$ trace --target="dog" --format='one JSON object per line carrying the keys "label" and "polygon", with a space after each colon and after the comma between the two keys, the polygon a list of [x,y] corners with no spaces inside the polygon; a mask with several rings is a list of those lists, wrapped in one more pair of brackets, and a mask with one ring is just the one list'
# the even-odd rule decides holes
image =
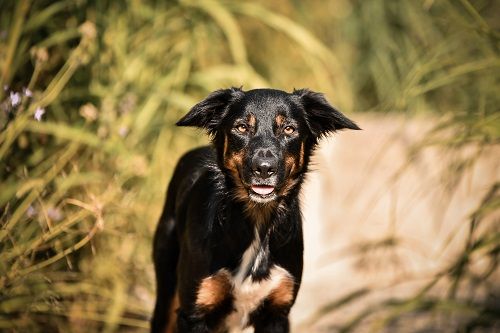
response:
{"label": "dog", "polygon": [[154,236],[153,253],[157,285],[156,303],[151,323],[151,333],[175,332],[179,333],[238,332],[250,327],[257,333],[274,333],[289,332],[289,311],[294,303],[300,286],[303,266],[303,242],[299,192],[308,168],[309,160],[320,139],[326,135],[344,129],[360,129],[357,125],[329,104],[323,95],[306,89],[295,90],[291,93],[270,89],[259,89],[244,91],[240,88],[216,90],[195,106],[178,122],[177,126],[191,126],[205,129],[211,138],[213,145],[192,150],[180,158],[167,190],[167,199]]}

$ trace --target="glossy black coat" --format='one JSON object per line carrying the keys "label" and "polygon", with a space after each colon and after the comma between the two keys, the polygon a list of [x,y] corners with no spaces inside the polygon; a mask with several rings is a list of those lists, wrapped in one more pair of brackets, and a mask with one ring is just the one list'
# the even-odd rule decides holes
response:
{"label": "glossy black coat", "polygon": [[[294,280],[293,300],[287,307],[276,307],[265,300],[250,316],[249,324],[254,326],[255,332],[289,332],[288,314],[300,286],[303,263],[303,247],[302,226],[298,195],[307,170],[310,156],[322,136],[340,129],[359,129],[355,124],[331,106],[322,95],[308,90],[298,90],[290,94],[279,90],[261,89],[244,92],[240,89],[233,88],[217,91],[195,106],[177,125],[204,128],[212,138],[213,145],[192,150],[183,156],[178,163],[167,191],[167,199],[154,238],[153,253],[157,283],[157,299],[152,322],[152,333],[164,332],[169,320],[168,313],[177,291],[180,303],[177,318],[177,332],[214,332],[233,308],[230,298],[211,312],[201,311],[196,306],[197,291],[201,280],[222,269],[232,272],[238,269],[243,254],[253,241],[256,228],[260,236],[263,257],[256,268],[246,273],[255,281],[267,278],[271,267],[278,265],[290,273]],[[252,198],[252,184],[274,186],[273,196],[256,202]],[[256,166],[269,160],[275,170],[265,173]],[[231,160],[231,155],[239,158]]]}

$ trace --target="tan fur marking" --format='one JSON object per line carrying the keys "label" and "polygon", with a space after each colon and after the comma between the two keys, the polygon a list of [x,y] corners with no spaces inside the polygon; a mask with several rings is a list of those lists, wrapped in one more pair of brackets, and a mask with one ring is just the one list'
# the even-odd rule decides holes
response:
{"label": "tan fur marking", "polygon": [[303,167],[304,163],[304,142],[302,142],[299,154],[298,163],[294,155],[287,155],[285,158],[285,168],[286,174],[293,177],[295,173],[300,171]]}
{"label": "tan fur marking", "polygon": [[243,152],[236,152],[238,153],[234,153],[229,156],[228,157],[225,153],[224,160],[225,166],[234,174],[235,171],[237,176],[238,174],[238,179],[239,181],[238,168],[242,165],[243,161]]}
{"label": "tan fur marking", "polygon": [[241,200],[239,201],[244,201],[248,199],[248,193],[246,189],[243,185],[239,184],[238,184],[235,190],[234,194],[236,199]]}
{"label": "tan fur marking", "polygon": [[287,175],[293,175],[293,172],[295,168],[296,161],[294,156],[289,155],[285,157],[285,170]]}
{"label": "tan fur marking", "polygon": [[244,152],[238,152],[233,154],[230,156],[225,156],[224,161],[226,168],[230,171],[233,178],[235,182],[236,186],[234,194],[236,199],[244,201],[248,198],[248,193],[241,181],[238,169],[242,166],[243,160]]}
{"label": "tan fur marking", "polygon": [[299,169],[302,169],[304,165],[304,142],[301,142],[300,158],[299,161]]}
{"label": "tan fur marking", "polygon": [[278,287],[273,290],[270,294],[268,298],[271,303],[276,306],[286,306],[291,304],[293,300],[294,292],[294,281],[291,275],[283,278]]}
{"label": "tan fur marking", "polygon": [[169,309],[168,318],[169,316],[168,324],[165,330],[165,333],[174,333],[177,319],[177,310],[180,306],[180,304],[178,292],[176,292],[173,299]]}
{"label": "tan fur marking", "polygon": [[202,309],[208,311],[212,310],[222,303],[231,293],[232,286],[231,281],[231,277],[230,273],[226,269],[222,269],[215,274],[206,278],[202,280],[198,289],[196,301],[196,305]]}
{"label": "tan fur marking", "polygon": [[260,225],[264,224],[270,220],[271,215],[275,210],[277,202],[273,201],[263,204],[250,201],[246,203],[245,211],[246,215],[252,219],[255,223],[255,224]]}
{"label": "tan fur marking", "polygon": [[282,115],[277,115],[275,119],[276,123],[278,127],[278,128],[282,126],[282,125],[285,121],[285,117]]}
{"label": "tan fur marking", "polygon": [[226,133],[224,137],[223,155],[224,161],[226,158],[228,146],[228,137]]}
{"label": "tan fur marking", "polygon": [[298,179],[296,178],[294,179],[289,179],[286,183],[285,185],[280,192],[281,192],[281,195],[286,196],[291,189],[298,183]]}
{"label": "tan fur marking", "polygon": [[253,114],[249,114],[247,121],[249,126],[253,128],[254,128],[256,123],[256,119],[254,115]]}
{"label": "tan fur marking", "polygon": [[283,195],[287,195],[289,191],[293,188],[297,182],[296,176],[304,166],[304,143],[302,141],[298,160],[292,155],[287,155],[285,158],[285,171],[287,178],[285,185],[280,192]]}
{"label": "tan fur marking", "polygon": [[287,177],[286,176],[286,181],[284,186],[281,190],[281,195],[286,196],[288,193],[293,187],[297,182],[297,178],[295,177],[297,173],[300,169],[297,169],[296,166],[297,162],[295,157],[290,155],[289,155],[285,157],[285,170]]}

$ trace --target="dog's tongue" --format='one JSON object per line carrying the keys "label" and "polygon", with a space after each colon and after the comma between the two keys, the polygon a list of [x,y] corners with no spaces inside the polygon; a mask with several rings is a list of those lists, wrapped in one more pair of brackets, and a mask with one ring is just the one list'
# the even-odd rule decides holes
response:
{"label": "dog's tongue", "polygon": [[252,185],[252,190],[256,193],[260,195],[267,195],[273,192],[274,188],[273,186],[261,185]]}

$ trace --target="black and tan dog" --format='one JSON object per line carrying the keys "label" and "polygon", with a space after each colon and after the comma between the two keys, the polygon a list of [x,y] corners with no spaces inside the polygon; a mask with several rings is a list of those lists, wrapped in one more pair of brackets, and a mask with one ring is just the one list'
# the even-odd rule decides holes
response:
{"label": "black and tan dog", "polygon": [[154,259],[157,282],[157,298],[152,323],[152,332],[195,332],[235,332],[251,326],[255,332],[289,332],[288,314],[295,300],[300,285],[303,263],[303,240],[298,194],[306,172],[311,154],[323,135],[342,129],[359,129],[357,125],[331,106],[321,94],[306,90],[297,90],[290,94],[279,90],[263,89],[245,91],[234,88],[215,91],[194,107],[176,124],[180,126],[193,126],[205,129],[213,139],[213,146],[191,150],[180,159],[168,188],[167,200],[154,237]]}

